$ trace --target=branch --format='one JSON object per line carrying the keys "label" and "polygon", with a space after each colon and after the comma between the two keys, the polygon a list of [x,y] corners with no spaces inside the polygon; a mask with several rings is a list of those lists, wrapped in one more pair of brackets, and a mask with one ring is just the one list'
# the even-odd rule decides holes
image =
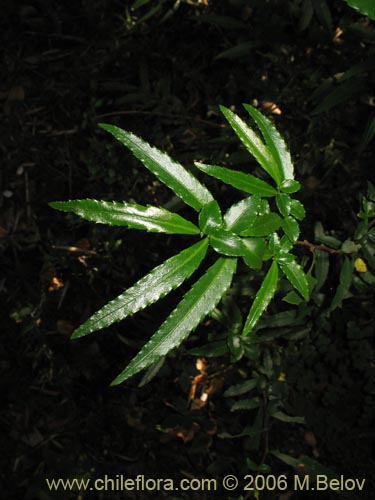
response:
{"label": "branch", "polygon": [[334,249],[323,244],[316,245],[306,240],[300,241],[299,239],[295,244],[297,245],[304,246],[310,249],[310,251],[314,252],[315,250],[319,250],[324,251],[331,254],[342,254],[341,250]]}

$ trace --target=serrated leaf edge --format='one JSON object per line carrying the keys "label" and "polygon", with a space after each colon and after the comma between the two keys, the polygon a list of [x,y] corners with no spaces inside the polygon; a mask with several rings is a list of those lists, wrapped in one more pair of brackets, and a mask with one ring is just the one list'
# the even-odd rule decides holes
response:
{"label": "serrated leaf edge", "polygon": [[[191,288],[184,296],[181,301],[164,322],[157,331],[129,364],[122,373],[120,373],[110,385],[117,385],[142,370],[148,366],[161,356],[165,355],[173,349],[179,346],[187,337],[199,324],[205,316],[211,312],[220,300],[230,286],[234,273],[236,269],[237,259],[224,257],[220,257],[196,283]],[[188,315],[199,308],[199,306],[203,306],[202,311],[192,324],[180,331],[175,327],[169,333],[170,325],[177,321],[180,328],[187,319]],[[181,316],[181,310],[185,305],[197,292],[202,283],[210,278],[211,280],[204,292],[199,294],[199,296],[192,306]],[[207,295],[213,289],[215,294],[210,303],[207,302]],[[227,278],[224,284],[218,283],[223,277]],[[157,349],[160,351],[155,355]]]}
{"label": "serrated leaf edge", "polygon": [[[206,254],[208,246],[208,239],[206,238],[168,259],[154,269],[120,295],[108,303],[102,308],[91,316],[86,322],[73,332],[72,337],[74,339],[80,338],[89,334],[107,327],[130,316],[154,303],[181,285],[199,266]],[[178,275],[182,268],[187,266],[190,261],[198,257],[201,252],[201,255],[196,265],[189,269],[189,273]],[[126,314],[120,312],[124,307],[124,301],[128,296],[130,303],[133,302],[132,306]],[[97,326],[97,321],[103,321],[103,317],[112,316],[117,312],[117,317],[113,318],[102,326]],[[161,292],[152,296],[151,294],[155,292],[158,282],[164,285]],[[189,257],[187,261],[181,262],[184,253],[192,252],[194,248],[196,249]],[[165,274],[164,270],[170,266],[176,261],[176,265],[171,272]],[[112,311],[117,302],[119,308],[114,311]],[[172,276],[176,277],[174,281],[169,281]],[[92,327],[87,326],[94,322]],[[149,297],[144,290],[148,291]],[[106,310],[110,310],[107,314]]]}

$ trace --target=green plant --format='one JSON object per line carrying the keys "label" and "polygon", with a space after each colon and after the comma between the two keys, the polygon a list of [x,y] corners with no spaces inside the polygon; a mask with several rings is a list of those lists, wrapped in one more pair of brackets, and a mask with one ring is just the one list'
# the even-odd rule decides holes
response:
{"label": "green plant", "polygon": [[345,0],[346,3],[353,8],[357,10],[362,14],[367,16],[372,19],[375,20],[375,3],[371,0]]}
{"label": "green plant", "polygon": [[250,336],[255,325],[275,295],[280,269],[296,291],[290,291],[284,300],[293,303],[309,299],[309,287],[307,277],[291,252],[299,234],[298,220],[305,215],[303,204],[289,196],[301,187],[295,179],[291,158],[284,141],[271,122],[256,109],[246,103],[244,106],[262,133],[264,140],[238,116],[229,109],[221,106],[221,111],[246,148],[273,181],[274,185],[252,175],[219,166],[195,163],[198,169],[249,195],[233,205],[222,215],[219,205],[205,186],[187,170],[164,153],[152,147],[140,138],[113,125],[100,125],[124,145],[160,180],[188,205],[199,212],[198,226],[175,213],[159,207],[91,200],[80,200],[50,203],[54,209],[69,211],[94,222],[164,233],[196,235],[200,240],[158,266],[129,289],[98,311],[73,333],[73,338],[79,338],[106,327],[145,308],[181,285],[200,265],[210,247],[219,255],[214,263],[186,294],[180,303],[126,368],[111,384],[118,384],[157,361],[182,343],[186,338],[215,307],[231,285],[238,259],[242,258],[250,269],[261,269],[268,260],[271,264],[251,306],[242,330],[242,337]]}
{"label": "green plant", "polygon": [[[328,112],[334,108],[343,104],[350,100],[358,100],[361,96],[361,102],[371,104],[372,91],[374,84],[374,50],[373,46],[374,36],[374,29],[371,23],[364,25],[361,21],[347,25],[343,24],[342,30],[350,32],[360,39],[362,47],[366,48],[364,60],[358,62],[358,55],[355,64],[345,71],[329,78],[325,79],[311,95],[309,99],[313,106],[311,113],[312,117]],[[358,146],[358,151],[362,152],[372,140],[375,134],[375,113],[371,110],[366,124],[363,131],[361,140]],[[345,0],[348,5],[357,10],[363,15],[367,15],[370,19],[375,20],[375,3],[371,0]]]}
{"label": "green plant", "polygon": [[[198,0],[157,0],[155,3],[150,0],[135,0],[130,7],[126,7],[126,13],[125,18],[128,29],[130,29],[156,17],[158,18],[158,24],[160,24],[172,17],[182,4],[187,4],[194,7],[199,7],[208,5],[204,1]],[[143,14],[139,14],[139,12],[144,12]]]}

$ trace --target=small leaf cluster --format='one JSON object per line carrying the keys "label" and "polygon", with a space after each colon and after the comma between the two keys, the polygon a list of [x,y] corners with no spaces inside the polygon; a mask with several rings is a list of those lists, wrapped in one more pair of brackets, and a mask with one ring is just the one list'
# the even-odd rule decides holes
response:
{"label": "small leaf cluster", "polygon": [[299,190],[300,185],[294,178],[293,164],[285,142],[270,120],[253,107],[245,103],[244,107],[260,130],[261,135],[230,109],[220,106],[222,113],[244,146],[270,178],[268,182],[249,173],[241,172],[222,166],[194,163],[199,170],[239,190],[243,197],[223,214],[218,203],[208,189],[188,170],[165,153],[151,146],[141,138],[116,126],[105,124],[100,125],[131,151],[138,160],[176,195],[198,213],[197,225],[176,213],[160,207],[85,199],[50,203],[53,208],[74,213],[90,221],[148,231],[196,236],[198,241],[165,261],[92,316],[72,334],[75,339],[107,327],[147,307],[178,287],[194,273],[204,260],[209,247],[218,255],[215,262],[192,286],[174,310],[142,349],[112,384],[118,384],[154,363],[181,344],[206,316],[211,313],[230,287],[237,267],[238,259],[242,259],[250,269],[267,269],[264,279],[251,305],[241,333],[244,338],[249,335],[276,293],[280,270],[295,290],[287,295],[286,301],[309,300],[309,286],[307,277],[291,251],[299,235],[299,222],[305,215],[304,206],[290,195]]}
{"label": "small leaf cluster", "polygon": [[[354,289],[360,293],[366,292],[369,286],[375,285],[375,230],[374,226],[375,214],[375,188],[369,181],[366,196],[362,196],[360,202],[360,209],[358,213],[358,223],[352,238],[343,240],[338,237],[326,233],[321,223],[317,222],[315,226],[315,239],[342,258],[338,284],[335,293],[325,314],[329,314],[336,309],[342,306],[343,301],[351,296],[350,290]],[[316,281],[312,298],[316,305],[322,306],[324,298],[322,288],[328,278],[330,263],[327,251],[317,250],[314,253],[314,260],[313,264]],[[323,309],[320,314],[323,315]]]}

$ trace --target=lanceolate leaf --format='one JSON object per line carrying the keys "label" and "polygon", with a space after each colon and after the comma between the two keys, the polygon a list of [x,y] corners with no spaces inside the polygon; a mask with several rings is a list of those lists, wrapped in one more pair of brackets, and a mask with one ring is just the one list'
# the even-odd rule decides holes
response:
{"label": "lanceolate leaf", "polygon": [[115,126],[104,124],[99,124],[100,127],[109,132],[120,142],[128,148],[144,165],[148,169],[162,182],[168,187],[187,204],[191,206],[198,211],[207,203],[213,199],[211,193],[189,172],[180,164],[169,157],[169,155],[151,146],[141,138],[130,132],[125,131]]}
{"label": "lanceolate leaf", "polygon": [[79,338],[98,330],[102,329],[131,315],[145,308],[169,293],[173,289],[177,288],[186,279],[198,268],[206,253],[208,245],[208,240],[204,239],[167,260],[162,264],[153,269],[151,272],[141,279],[133,286],[99,310],[73,333],[72,338]]}
{"label": "lanceolate leaf", "polygon": [[281,193],[276,196],[276,204],[279,211],[286,218],[289,214],[291,209],[292,201],[289,195],[285,193]]}
{"label": "lanceolate leaf", "polygon": [[294,178],[294,170],[290,154],[284,140],[274,126],[271,121],[262,114],[256,109],[248,104],[244,104],[245,109],[248,111],[260,129],[276,165],[278,169],[274,169],[274,175],[272,175],[279,187],[283,180]]}
{"label": "lanceolate leaf", "polygon": [[234,233],[238,234],[245,230],[245,229],[253,224],[257,216],[260,206],[260,197],[256,195],[248,197],[233,205],[228,209],[224,216],[224,221],[226,229],[230,230]]}
{"label": "lanceolate leaf", "polygon": [[222,218],[220,208],[216,200],[213,200],[203,207],[199,215],[199,225],[202,232],[206,234],[210,234],[213,229],[218,228],[222,226]]}
{"label": "lanceolate leaf", "polygon": [[290,213],[296,218],[300,220],[302,220],[305,216],[305,210],[303,204],[298,200],[292,199],[291,202],[291,208]]}
{"label": "lanceolate leaf", "polygon": [[299,234],[299,226],[295,219],[292,217],[287,217],[282,221],[281,226],[287,236],[292,243],[294,243],[297,241]]}
{"label": "lanceolate leaf", "polygon": [[234,131],[243,143],[246,148],[268,174],[274,179],[277,184],[279,184],[280,178],[277,166],[272,155],[262,140],[240,117],[224,106],[220,106],[220,109]]}
{"label": "lanceolate leaf", "polygon": [[370,19],[375,20],[375,5],[374,0],[345,0],[350,6],[357,10],[362,14],[367,15]]}
{"label": "lanceolate leaf", "polygon": [[205,316],[212,311],[231,284],[232,278],[236,268],[237,259],[221,257],[209,269],[193,286],[176,308],[149,341],[130,363],[127,367],[112,383],[112,385],[117,385],[147,367],[154,362],[160,357],[165,355],[173,349],[179,346],[192,330],[194,330]]}
{"label": "lanceolate leaf", "polygon": [[340,282],[338,286],[330,307],[331,312],[332,311],[341,305],[344,299],[350,288],[352,282],[353,276],[353,262],[349,258],[345,256],[343,264],[341,269],[340,276]]}
{"label": "lanceolate leaf", "polygon": [[262,263],[264,254],[266,249],[266,244],[263,238],[242,238],[242,243],[244,250],[242,255],[245,262],[250,268],[259,269],[262,267]]}
{"label": "lanceolate leaf", "polygon": [[242,335],[246,336],[252,331],[255,325],[265,310],[268,306],[274,295],[276,291],[278,278],[278,270],[277,263],[274,261],[269,269],[265,278],[254,300],[249,313],[243,330]]}
{"label": "lanceolate leaf", "polygon": [[255,221],[251,226],[241,233],[242,236],[253,236],[257,237],[269,235],[275,231],[280,227],[282,220],[278,214],[274,213],[270,213],[257,217]]}
{"label": "lanceolate leaf", "polygon": [[269,197],[274,196],[278,193],[272,186],[250,174],[248,174],[236,171],[223,167],[213,165],[209,165],[196,162],[195,164],[197,168],[210,175],[238,189],[251,194],[256,194],[260,196]]}
{"label": "lanceolate leaf", "polygon": [[241,256],[244,251],[242,243],[242,239],[238,236],[233,234],[230,232],[220,228],[212,230],[210,237],[210,244],[218,253],[229,256]]}
{"label": "lanceolate leaf", "polygon": [[282,263],[280,261],[280,267],[285,275],[289,281],[298,291],[303,297],[307,301],[309,298],[309,291],[308,282],[305,274],[299,264],[295,260],[291,260],[293,261]]}
{"label": "lanceolate leaf", "polygon": [[199,228],[189,221],[180,216],[165,209],[151,206],[146,207],[136,204],[100,201],[88,199],[63,202],[51,202],[49,206],[62,211],[71,211],[85,219],[99,223],[118,226],[126,226],[130,228],[139,229],[154,232],[160,232],[170,234],[199,234]]}

